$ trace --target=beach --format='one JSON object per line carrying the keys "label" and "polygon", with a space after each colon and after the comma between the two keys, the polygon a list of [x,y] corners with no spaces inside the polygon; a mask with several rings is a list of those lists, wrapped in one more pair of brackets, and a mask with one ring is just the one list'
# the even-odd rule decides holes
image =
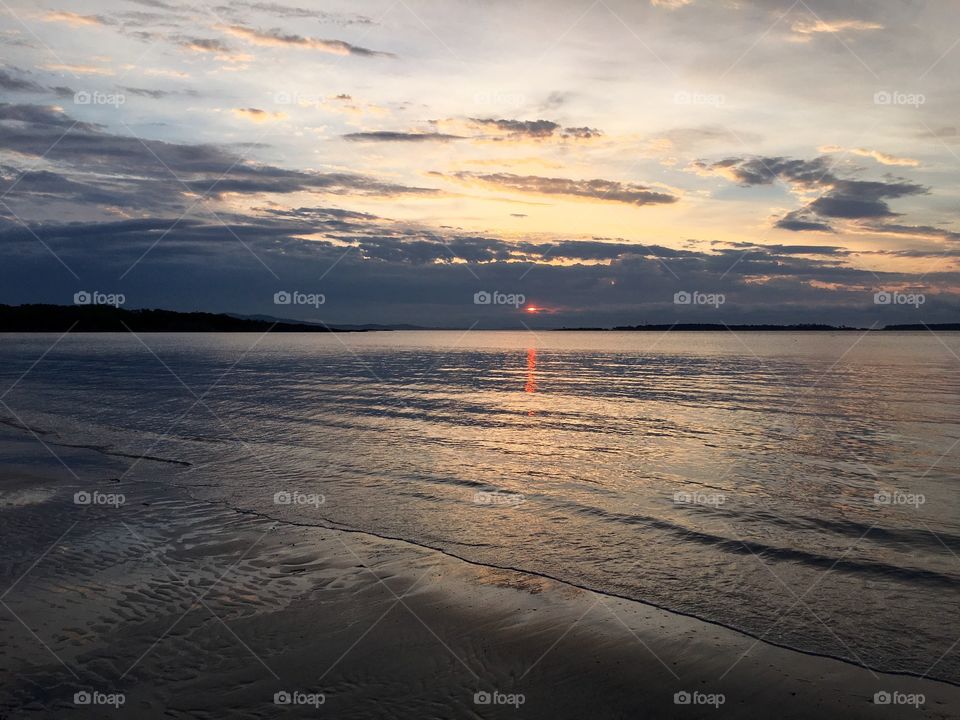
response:
{"label": "beach", "polygon": [[[1,432],[5,458],[0,503],[5,547],[0,706],[4,717],[111,717],[178,718],[324,716],[343,718],[757,717],[757,708],[777,708],[777,716],[792,718],[956,717],[960,688],[946,683],[872,671],[849,663],[779,648],[721,626],[526,573],[485,567],[412,544],[363,533],[307,526],[194,498],[170,481],[183,469],[158,461],[142,461],[137,471],[116,482],[135,461],[88,448],[66,447],[58,439],[7,426]],[[885,692],[923,701],[920,707],[876,704],[874,695]]]}

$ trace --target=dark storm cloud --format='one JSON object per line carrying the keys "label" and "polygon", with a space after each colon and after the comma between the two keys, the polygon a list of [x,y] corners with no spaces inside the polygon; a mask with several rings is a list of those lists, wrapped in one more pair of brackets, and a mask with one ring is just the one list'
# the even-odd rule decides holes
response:
{"label": "dark storm cloud", "polygon": [[697,160],[693,168],[702,171],[716,172],[729,177],[743,186],[771,185],[778,180],[809,191],[821,190],[823,194],[800,209],[792,211],[776,222],[775,227],[795,231],[833,231],[829,219],[862,220],[889,218],[899,215],[891,210],[887,200],[929,193],[928,187],[899,178],[888,177],[885,181],[868,181],[838,177],[829,158],[822,156],[811,160],[804,160],[781,157],[728,158],[712,163]]}
{"label": "dark storm cloud", "polygon": [[465,139],[461,136],[436,132],[428,133],[419,133],[384,131],[373,131],[369,132],[356,132],[343,135],[345,139],[352,141],[397,142],[425,142],[436,141],[447,142],[452,140]]}
{"label": "dark storm cloud", "polygon": [[525,193],[587,198],[600,201],[624,203],[640,206],[655,204],[668,204],[678,202],[678,197],[646,186],[602,179],[578,180],[551,177],[531,176],[524,176],[507,173],[484,174],[467,172],[459,172],[446,176],[465,182],[475,182],[499,188]]}

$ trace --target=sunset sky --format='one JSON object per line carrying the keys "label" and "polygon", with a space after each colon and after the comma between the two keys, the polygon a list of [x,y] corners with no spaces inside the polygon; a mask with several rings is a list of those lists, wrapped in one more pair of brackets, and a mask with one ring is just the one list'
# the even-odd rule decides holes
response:
{"label": "sunset sky", "polygon": [[[505,327],[688,322],[958,322],[960,235],[960,8],[947,0],[733,0],[371,1],[184,3],[174,0],[4,2],[0,6],[5,61],[0,73],[0,303],[70,303],[77,290],[124,293],[128,306],[221,311],[340,322],[401,322],[450,327]],[[520,293],[539,310],[473,304],[474,292]],[[324,306],[276,306],[275,292],[323,293]],[[878,290],[924,294],[923,306],[874,304]],[[676,305],[680,291],[724,294],[722,307]]]}

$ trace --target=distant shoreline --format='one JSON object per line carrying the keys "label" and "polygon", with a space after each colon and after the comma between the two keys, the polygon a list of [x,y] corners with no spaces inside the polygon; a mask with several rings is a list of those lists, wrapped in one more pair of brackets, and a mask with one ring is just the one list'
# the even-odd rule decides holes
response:
{"label": "distant shoreline", "polygon": [[[128,310],[110,305],[63,305],[31,304],[15,306],[0,304],[0,333],[31,333],[56,332],[88,333],[131,332],[140,333],[169,332],[176,333],[307,332],[311,333],[397,331],[464,331],[470,328],[435,328],[406,324],[332,324],[259,316],[245,316],[225,313],[185,312],[157,309]],[[666,323],[607,327],[564,327],[539,330],[543,332],[859,332],[889,332],[960,331],[960,322],[932,324],[895,324],[872,328],[810,324],[779,325],[775,324]],[[521,328],[478,328],[493,331],[515,331]]]}

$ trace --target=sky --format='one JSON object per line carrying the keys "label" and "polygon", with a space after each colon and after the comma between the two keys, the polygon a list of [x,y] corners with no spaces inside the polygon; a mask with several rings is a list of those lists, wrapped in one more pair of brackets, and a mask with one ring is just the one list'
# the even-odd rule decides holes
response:
{"label": "sky", "polygon": [[100,301],[121,296],[125,306],[254,314],[337,323],[408,323],[433,327],[540,328],[687,322],[874,324],[960,322],[960,9],[955,2],[908,0],[442,0],[181,2],[177,0],[1,0],[0,5],[0,303]]}

